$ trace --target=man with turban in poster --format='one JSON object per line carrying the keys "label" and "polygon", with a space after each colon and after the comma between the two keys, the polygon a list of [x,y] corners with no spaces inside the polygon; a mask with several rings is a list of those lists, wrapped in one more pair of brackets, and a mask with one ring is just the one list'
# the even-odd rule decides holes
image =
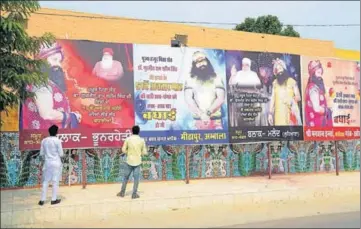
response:
{"label": "man with turban in poster", "polygon": [[242,70],[237,72],[235,75],[232,75],[229,81],[229,85],[236,85],[248,87],[251,86],[260,86],[261,84],[261,82],[256,72],[252,71],[251,68],[251,60],[248,58],[243,58],[242,63]]}
{"label": "man with turban in poster", "polygon": [[204,130],[205,129],[223,129],[222,122],[222,114],[221,107],[225,101],[225,86],[221,76],[216,74],[210,61],[203,52],[198,51],[193,54],[190,76],[185,82],[184,90],[185,96],[185,101],[193,115],[196,129]]}
{"label": "man with turban in poster", "polygon": [[306,88],[305,93],[305,118],[306,126],[315,127],[332,127],[333,123],[332,122],[332,112],[327,101],[327,97],[324,82],[322,77],[324,72],[321,62],[318,60],[314,61],[310,61],[308,65],[308,69],[309,77]]}
{"label": "man with turban in poster", "polygon": [[297,126],[302,125],[300,110],[298,104],[301,100],[300,92],[296,82],[287,72],[287,68],[285,62],[278,58],[274,61],[273,72],[275,79],[273,82],[273,86],[270,104],[270,108],[268,118],[270,125],[279,126]]}
{"label": "man with turban in poster", "polygon": [[102,60],[96,63],[93,69],[93,74],[98,77],[102,79],[104,79],[108,81],[116,81],[122,78],[124,74],[123,66],[122,65],[120,61],[114,60],[113,59],[114,51],[110,48],[105,48],[104,47],[103,52]]}
{"label": "man with turban in poster", "polygon": [[77,112],[72,112],[68,98],[66,94],[65,74],[66,74],[62,68],[62,62],[64,58],[62,48],[57,42],[52,47],[43,47],[40,51],[38,58],[42,59],[46,59],[50,66],[50,69],[46,69],[49,75],[48,85],[40,87],[36,87],[29,85],[27,89],[35,93],[35,97],[26,100],[22,107],[22,125],[23,129],[47,129],[52,125],[60,123],[62,128],[76,128],[81,120],[81,115]]}

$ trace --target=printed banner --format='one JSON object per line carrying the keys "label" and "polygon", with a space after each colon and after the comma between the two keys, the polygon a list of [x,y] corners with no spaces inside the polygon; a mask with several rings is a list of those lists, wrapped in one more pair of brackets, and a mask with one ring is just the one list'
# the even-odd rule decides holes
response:
{"label": "printed banner", "polygon": [[[26,100],[20,107],[19,123],[20,129],[20,150],[39,149],[41,140],[48,135],[47,130],[53,123],[60,127],[59,138],[63,140],[64,148],[120,147],[127,136],[131,135],[130,128],[135,124],[140,126],[142,135],[149,145],[214,144],[273,141],[278,140],[337,140],[358,139],[360,135],[360,73],[358,62],[323,58],[302,57],[302,64],[299,56],[287,54],[220,50],[196,48],[174,48],[164,45],[139,45],[66,40],[58,40],[53,46],[42,48],[38,57],[47,61],[48,65],[42,68],[49,76],[48,85],[39,88],[29,84],[27,90],[34,91],[36,98]],[[16,129],[17,123],[9,127],[10,122],[3,128]]]}
{"label": "printed banner", "polygon": [[304,127],[304,136],[305,140],[335,140],[360,139],[360,74],[359,63],[354,61],[348,61],[326,58],[305,57],[302,57],[302,75],[304,115],[305,122]]}
{"label": "printed banner", "polygon": [[185,48],[173,48],[169,46],[147,45],[134,45],[134,68],[135,112],[135,123],[141,127],[141,135],[150,144],[192,144],[223,143],[228,143],[227,101],[224,51],[220,50]]}
{"label": "printed banner", "polygon": [[61,128],[60,132],[64,148],[116,147],[122,145],[122,141],[130,134],[129,130],[134,124],[133,89],[133,53],[131,44],[123,44],[82,41],[59,40],[50,48],[44,46],[38,57],[47,60],[48,66],[43,69],[49,75],[48,85],[36,88],[32,85],[28,85],[28,90],[35,92],[36,98],[27,100],[22,104],[20,118],[20,149],[39,149],[40,140],[47,135],[47,130],[52,124],[56,124]]}
{"label": "printed banner", "polygon": [[302,140],[303,137],[301,95],[300,64],[300,57],[296,55],[269,53],[234,51],[226,51],[227,80],[228,90],[229,123],[230,141],[232,143],[255,141],[288,140]]}

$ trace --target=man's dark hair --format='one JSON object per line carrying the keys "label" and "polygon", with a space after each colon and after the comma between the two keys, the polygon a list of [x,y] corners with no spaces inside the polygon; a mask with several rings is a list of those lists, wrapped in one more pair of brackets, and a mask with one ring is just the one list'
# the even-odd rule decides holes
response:
{"label": "man's dark hair", "polygon": [[140,129],[140,127],[138,126],[134,126],[133,125],[132,130],[133,135],[139,135]]}
{"label": "man's dark hair", "polygon": [[58,128],[59,130],[58,126],[54,125],[52,125],[48,130],[48,131],[51,137],[52,136],[56,136],[58,132]]}

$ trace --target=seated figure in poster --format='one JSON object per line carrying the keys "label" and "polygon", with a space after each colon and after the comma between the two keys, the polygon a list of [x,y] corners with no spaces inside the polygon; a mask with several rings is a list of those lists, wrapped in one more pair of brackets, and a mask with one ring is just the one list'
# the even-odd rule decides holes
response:
{"label": "seated figure in poster", "polygon": [[66,80],[66,74],[62,67],[62,62],[64,58],[62,48],[57,42],[51,47],[43,47],[39,54],[39,58],[46,59],[50,66],[50,69],[45,69],[49,74],[48,85],[40,87],[36,87],[30,84],[27,89],[35,93],[35,97],[31,99],[26,100],[22,107],[22,129],[46,129],[55,124],[61,124],[61,128],[76,128],[81,120],[81,115],[77,112],[72,112],[69,101],[65,92],[67,90],[65,82]]}
{"label": "seated figure in poster", "polygon": [[329,106],[327,99],[326,91],[324,83],[322,76],[323,76],[323,70],[324,72],[321,62],[318,60],[314,61],[310,61],[308,65],[308,69],[309,77],[306,88],[305,93],[305,118],[306,126],[313,127],[332,127],[333,123],[332,122],[332,112]]}
{"label": "seated figure in poster", "polygon": [[105,80],[110,81],[116,81],[122,78],[124,74],[123,66],[122,65],[120,61],[114,60],[113,59],[114,51],[110,48],[105,48],[104,47],[103,52],[102,60],[96,63],[93,69],[93,74],[98,77]]}
{"label": "seated figure in poster", "polygon": [[[256,72],[252,71],[251,68],[251,60],[248,58],[243,58],[242,61],[242,70],[237,72],[230,77],[229,84],[230,86],[235,85],[246,87],[250,87],[254,86],[254,87],[262,85],[261,84],[261,82]],[[233,73],[235,73],[234,70]]]}
{"label": "seated figure in poster", "polygon": [[221,107],[225,101],[225,86],[221,76],[217,75],[214,70],[212,64],[203,52],[198,51],[193,54],[192,61],[192,65],[190,75],[186,80],[184,89],[185,97],[185,101],[195,120],[195,129],[223,129],[222,122],[222,112]]}
{"label": "seated figure in poster", "polygon": [[282,60],[277,58],[274,62],[273,71],[275,78],[272,84],[273,86],[270,104],[270,108],[268,118],[269,124],[275,126],[298,126],[302,125],[300,109],[298,104],[301,100],[300,92],[295,79],[292,78],[287,72],[286,63]]}

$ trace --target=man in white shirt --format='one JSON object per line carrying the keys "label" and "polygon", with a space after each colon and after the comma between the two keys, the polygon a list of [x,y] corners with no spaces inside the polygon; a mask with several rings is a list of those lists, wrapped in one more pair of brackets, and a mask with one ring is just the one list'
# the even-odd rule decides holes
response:
{"label": "man in white shirt", "polygon": [[60,203],[62,201],[59,199],[57,199],[57,193],[59,186],[59,180],[62,174],[62,166],[61,157],[63,157],[63,152],[61,140],[57,138],[58,128],[56,125],[53,125],[48,129],[50,136],[42,140],[41,144],[40,155],[45,158],[45,162],[43,166],[43,176],[42,191],[41,200],[39,201],[39,205],[43,205],[46,199],[47,191],[50,180],[52,183],[52,196],[51,203],[52,205]]}
{"label": "man in white shirt", "polygon": [[121,191],[118,195],[121,197],[125,196],[126,187],[131,173],[133,173],[134,183],[133,188],[132,199],[140,198],[137,193],[139,184],[140,174],[140,168],[142,161],[142,155],[147,155],[147,149],[146,144],[144,139],[139,136],[140,129],[139,126],[133,126],[132,131],[133,135],[127,138],[124,143],[122,148],[122,152],[126,154],[127,158],[126,162],[124,166],[125,166],[124,176],[122,184]]}

